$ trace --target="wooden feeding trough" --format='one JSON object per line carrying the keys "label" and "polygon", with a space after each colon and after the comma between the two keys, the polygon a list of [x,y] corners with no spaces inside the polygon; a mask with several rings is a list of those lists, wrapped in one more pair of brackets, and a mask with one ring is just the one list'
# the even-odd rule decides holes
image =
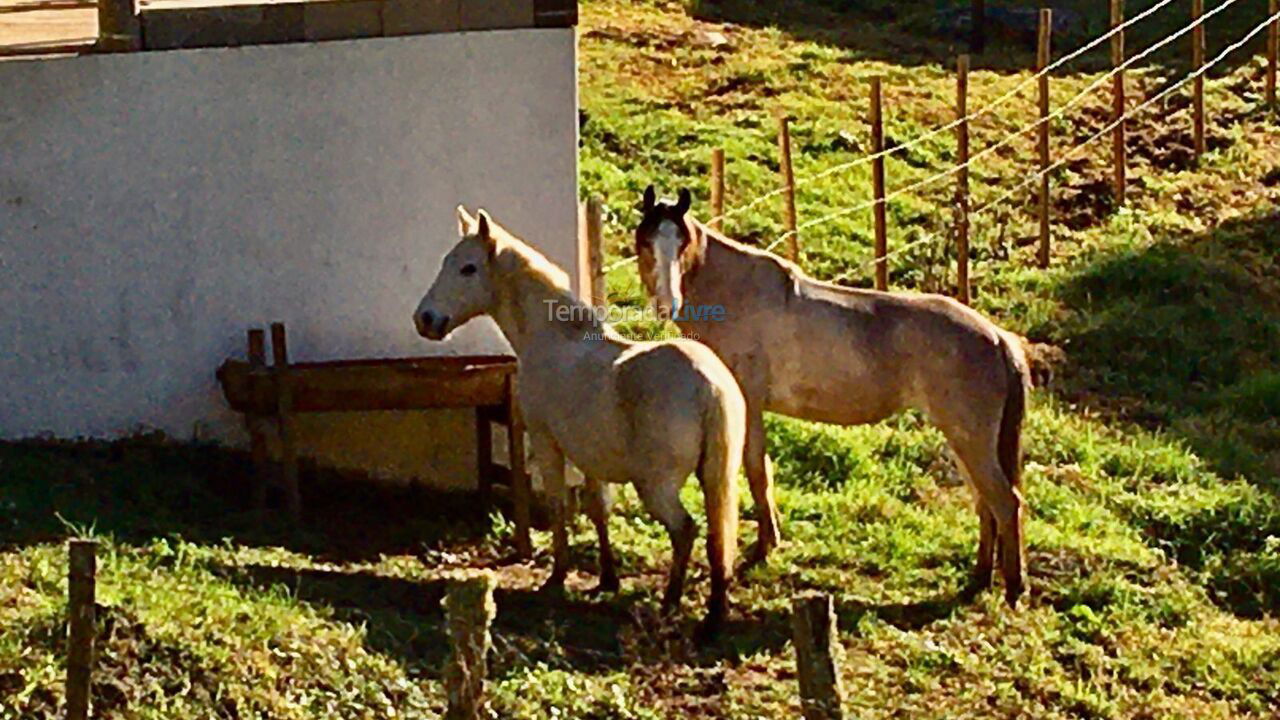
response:
{"label": "wooden feeding trough", "polygon": [[[264,509],[270,465],[267,432],[276,432],[279,442],[279,481],[283,487],[290,516],[296,520],[301,511],[294,416],[300,413],[415,410],[449,408],[474,408],[476,412],[475,437],[478,462],[479,493],[487,506],[495,483],[509,484],[513,501],[518,551],[529,554],[530,484],[524,461],[524,431],[513,398],[517,364],[514,356],[500,355],[345,360],[290,364],[284,324],[271,325],[272,364],[266,363],[265,336],[261,329],[248,330],[247,361],[229,359],[218,368],[217,377],[230,407],[245,415],[257,480],[254,492],[255,508]],[[492,422],[507,426],[509,470],[494,464],[492,454]]]}

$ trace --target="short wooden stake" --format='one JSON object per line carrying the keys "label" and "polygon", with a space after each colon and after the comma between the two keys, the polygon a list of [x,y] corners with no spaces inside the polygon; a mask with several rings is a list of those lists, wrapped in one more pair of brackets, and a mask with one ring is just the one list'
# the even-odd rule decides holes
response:
{"label": "short wooden stake", "polygon": [[[1194,80],[1193,101],[1194,147],[1197,158],[1206,152],[1204,93],[1204,73],[1196,75]],[[1192,49],[1192,71],[1199,71],[1204,64],[1205,42],[1205,30],[1204,23],[1200,23],[1193,28]],[[1203,14],[1203,0],[1192,0],[1192,22],[1199,20]]]}
{"label": "short wooden stake", "polygon": [[1275,111],[1277,104],[1277,75],[1278,55],[1280,55],[1280,9],[1280,0],[1270,0],[1268,12],[1272,19],[1268,28],[1267,57],[1266,84],[1266,102],[1271,109]]}
{"label": "short wooden stake", "polygon": [[807,720],[838,720],[843,717],[842,705],[843,697],[838,663],[839,643],[832,599],[829,595],[807,594],[793,599],[793,643],[795,647],[803,716]]}
{"label": "short wooden stake", "polygon": [[69,542],[68,595],[68,646],[67,651],[66,710],[68,720],[87,720],[90,711],[95,629],[96,559],[97,542],[90,540],[73,540]]}
{"label": "short wooden stake", "polygon": [[885,291],[888,287],[887,246],[887,225],[885,199],[885,165],[883,153],[884,147],[882,108],[882,78],[877,76],[870,79],[870,121],[872,136],[871,150],[873,154],[872,166],[874,203],[873,208],[875,236],[875,289]]}
{"label": "short wooden stake", "polygon": [[293,392],[289,369],[288,351],[285,326],[280,322],[270,324],[273,356],[273,370],[277,386],[277,420],[280,438],[281,456],[281,484],[285,493],[286,509],[291,521],[297,522],[301,516],[301,502],[298,478],[298,463],[293,411]]}
{"label": "short wooden stake", "polygon": [[141,50],[141,37],[140,24],[134,0],[97,0],[98,22],[98,36],[95,49],[100,52],[123,52]]}
{"label": "short wooden stake", "polygon": [[788,237],[789,258],[794,262],[799,263],[799,240],[797,227],[798,223],[795,194],[795,185],[793,169],[789,127],[790,119],[783,114],[779,119],[779,133],[780,169],[785,190],[785,221]]}
{"label": "short wooden stake", "polygon": [[723,232],[723,224],[725,185],[724,165],[725,161],[725,151],[721,148],[717,148],[712,151],[710,190],[712,220],[709,224],[712,229],[718,232]]}
{"label": "short wooden stake", "polygon": [[[267,487],[270,470],[268,447],[264,427],[267,421],[262,415],[255,413],[245,413],[246,429],[250,438],[251,457],[254,474],[252,504],[260,522],[265,514]],[[255,388],[266,375],[265,335],[262,329],[255,328],[247,331],[247,355],[251,373],[255,380]]]}
{"label": "short wooden stake", "polygon": [[518,556],[522,558],[532,557],[531,524],[531,504],[532,498],[531,479],[526,469],[525,452],[525,427],[516,401],[517,383],[514,376],[509,376],[507,381],[506,396],[506,418],[509,435],[509,454],[512,500],[514,506],[515,538]]}
{"label": "short wooden stake", "polygon": [[[1039,116],[1038,135],[1039,169],[1040,173],[1038,210],[1039,220],[1039,244],[1037,256],[1038,265],[1043,268],[1048,266],[1050,255],[1049,194],[1048,169],[1050,165],[1049,150],[1049,78],[1047,72],[1039,77]],[[1037,62],[1037,72],[1041,71],[1048,66],[1050,58],[1050,42],[1052,23],[1051,9],[1041,9],[1039,19]]]}
{"label": "short wooden stake", "polygon": [[966,305],[970,303],[969,270],[969,130],[967,116],[968,75],[970,60],[968,55],[959,55],[957,62],[957,90],[956,111],[959,122],[957,126],[957,164],[958,162],[956,209],[957,214],[956,235],[957,277],[957,299]]}
{"label": "short wooden stake", "polygon": [[487,669],[486,657],[491,643],[490,626],[496,615],[496,607],[493,596],[495,581],[492,573],[482,572],[473,577],[449,581],[443,605],[445,610],[451,649],[450,657],[444,673],[447,698],[446,720],[478,720],[486,716],[485,684]]}
{"label": "short wooden stake", "polygon": [[[1124,31],[1120,30],[1112,36],[1111,47],[1111,59],[1114,68],[1112,122],[1116,124],[1112,132],[1113,148],[1113,194],[1116,206],[1120,208],[1125,203],[1126,181],[1126,146],[1124,117],[1126,104],[1124,72],[1121,68],[1125,60]],[[1110,0],[1110,14],[1111,26],[1113,30],[1124,24],[1124,7],[1123,0]]]}

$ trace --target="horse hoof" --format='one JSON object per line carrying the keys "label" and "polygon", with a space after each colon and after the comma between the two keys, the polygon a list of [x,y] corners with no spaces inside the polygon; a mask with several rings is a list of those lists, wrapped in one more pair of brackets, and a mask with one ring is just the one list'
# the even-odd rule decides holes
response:
{"label": "horse hoof", "polygon": [[695,630],[693,638],[696,645],[703,646],[708,644],[718,638],[722,628],[722,621],[720,617],[709,616],[699,623]]}
{"label": "horse hoof", "polygon": [[589,596],[595,596],[603,594],[612,594],[620,591],[620,582],[616,577],[610,578],[602,577],[596,586],[588,590],[586,594]]}
{"label": "horse hoof", "polygon": [[763,565],[767,563],[769,553],[774,546],[767,545],[757,542],[750,547],[745,555],[743,560],[734,573],[741,576],[758,565]]}
{"label": "horse hoof", "polygon": [[970,577],[966,589],[967,593],[975,595],[992,587],[993,575],[991,568],[975,570]]}
{"label": "horse hoof", "polygon": [[564,576],[559,576],[553,575],[538,588],[538,594],[551,597],[562,597],[565,593],[564,584],[565,580]]}
{"label": "horse hoof", "polygon": [[1023,594],[1025,589],[1025,582],[1020,580],[1006,585],[1005,598],[1007,605],[1012,609],[1017,609],[1019,600]]}

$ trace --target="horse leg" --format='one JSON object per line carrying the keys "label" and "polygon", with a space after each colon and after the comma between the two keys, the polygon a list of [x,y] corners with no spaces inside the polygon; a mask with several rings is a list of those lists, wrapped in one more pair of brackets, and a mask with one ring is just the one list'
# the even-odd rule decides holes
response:
{"label": "horse leg", "polygon": [[651,515],[666,528],[672,543],[673,551],[672,564],[668,577],[668,582],[662,605],[663,612],[669,612],[678,609],[690,557],[696,534],[696,524],[680,501],[679,492],[684,479],[671,477],[658,479],[636,479],[635,484],[639,495],[644,505]]}
{"label": "horse leg", "polygon": [[589,477],[586,480],[586,510],[596,530],[600,548],[600,572],[599,585],[591,592],[615,592],[621,587],[616,571],[616,565],[610,542],[608,531],[608,517],[612,503],[613,491],[611,487]]}
{"label": "horse leg", "polygon": [[565,461],[562,451],[549,433],[530,430],[529,435],[534,462],[544,483],[550,507],[553,542],[553,570],[542,589],[549,591],[561,590],[568,573],[568,544],[565,511],[566,491],[564,473]]}
{"label": "horse leg", "polygon": [[968,471],[972,485],[978,496],[977,501],[984,508],[994,524],[995,538],[989,539],[990,529],[980,510],[983,536],[980,541],[975,583],[980,580],[983,567],[987,566],[988,582],[993,554],[998,554],[999,563],[1005,586],[1006,602],[1014,607],[1026,586],[1023,547],[1022,517],[1024,500],[1018,488],[1012,485],[1001,468],[997,459],[994,441],[987,443],[974,443],[977,447],[952,443]]}
{"label": "horse leg", "polygon": [[766,560],[770,551],[780,543],[780,535],[777,506],[774,494],[772,467],[766,452],[766,439],[763,418],[762,404],[749,399],[747,409],[748,426],[745,445],[744,464],[758,519],[758,541],[752,550],[748,552],[740,573]]}
{"label": "horse leg", "polygon": [[975,503],[977,513],[979,517],[980,535],[977,553],[977,558],[971,582],[971,590],[976,591],[987,590],[991,585],[996,549],[997,533],[995,517],[993,513],[987,509],[982,499],[978,497]]}

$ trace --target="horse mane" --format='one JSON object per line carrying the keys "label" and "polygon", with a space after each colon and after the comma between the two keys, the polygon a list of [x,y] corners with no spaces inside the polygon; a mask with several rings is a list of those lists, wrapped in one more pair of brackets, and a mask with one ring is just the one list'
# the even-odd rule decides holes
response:
{"label": "horse mane", "polygon": [[709,240],[715,240],[735,251],[758,259],[770,261],[778,265],[779,269],[789,272],[801,272],[799,267],[789,260],[757,246],[748,244],[730,237],[708,226],[700,221],[694,220],[694,224],[701,233]]}
{"label": "horse mane", "polygon": [[517,284],[523,280],[542,289],[545,294],[541,299],[550,300],[572,307],[583,307],[584,312],[570,313],[570,319],[562,321],[566,328],[579,333],[587,331],[601,332],[605,324],[595,319],[594,310],[573,291],[570,275],[531,245],[491,220],[490,225],[490,234],[496,244],[495,267],[506,284]]}

